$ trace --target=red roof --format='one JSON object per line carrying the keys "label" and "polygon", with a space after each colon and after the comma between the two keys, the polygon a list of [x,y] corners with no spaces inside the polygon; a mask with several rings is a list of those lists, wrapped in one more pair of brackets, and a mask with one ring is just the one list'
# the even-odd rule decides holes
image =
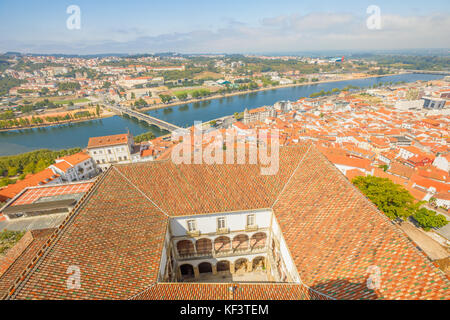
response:
{"label": "red roof", "polygon": [[71,194],[86,193],[90,189],[94,182],[83,182],[81,183],[75,183],[60,185],[51,185],[47,186],[31,187],[27,189],[16,199],[9,205],[12,206],[19,205],[30,204],[43,197],[49,197],[53,196]]}
{"label": "red roof", "polygon": [[57,161],[62,160],[74,166],[85,161],[89,159],[90,157],[87,153],[83,152],[80,152],[69,156],[67,156],[57,159]]}
{"label": "red roof", "polygon": [[97,137],[91,137],[89,140],[88,145],[88,149],[91,148],[96,148],[108,146],[127,144],[128,143],[129,135],[127,134],[118,134],[120,135],[116,135]]}
{"label": "red roof", "polygon": [[[380,212],[319,152],[308,143],[300,146],[280,148],[279,171],[273,176],[261,176],[259,165],[176,165],[171,161],[149,162],[112,167],[100,179],[90,194],[59,229],[55,238],[43,248],[44,253],[37,257],[37,264],[31,266],[11,293],[13,299],[125,299],[135,297],[155,299],[305,299],[329,297],[340,299],[449,299],[448,279],[406,236],[402,231]],[[170,217],[174,217],[253,210],[271,208],[297,271],[302,281],[294,283],[279,283],[237,284],[236,292],[226,291],[231,284],[197,283],[165,283],[159,280],[161,261]],[[83,273],[83,284],[81,290],[66,290],[67,268],[71,265],[79,266]],[[380,290],[367,289],[368,271],[374,265],[381,269]]]}
{"label": "red roof", "polygon": [[54,173],[51,169],[47,168],[47,169],[35,174],[27,176],[24,180],[17,181],[15,184],[8,185],[8,186],[0,190],[0,200],[4,200],[11,199],[19,193],[24,189],[28,187],[31,187],[49,183],[50,182],[59,177],[59,175]]}

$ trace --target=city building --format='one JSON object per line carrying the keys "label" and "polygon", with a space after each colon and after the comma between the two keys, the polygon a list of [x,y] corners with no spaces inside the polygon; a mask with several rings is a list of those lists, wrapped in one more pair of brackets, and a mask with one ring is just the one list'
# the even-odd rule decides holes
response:
{"label": "city building", "polygon": [[276,109],[273,107],[260,107],[260,108],[248,110],[249,109],[245,109],[244,113],[243,124],[247,124],[258,121],[264,122],[266,118],[271,117],[276,117]]}
{"label": "city building", "polygon": [[438,98],[430,97],[425,97],[421,98],[424,100],[423,108],[428,109],[444,109],[445,107],[446,101],[447,100]]}
{"label": "city building", "polygon": [[62,181],[60,175],[55,173],[52,169],[48,168],[44,170],[35,174],[31,174],[25,177],[25,179],[17,181],[16,183],[7,186],[0,190],[0,201],[4,202],[8,201],[12,199],[23,190],[28,187],[56,184],[63,182]]}
{"label": "city building", "polygon": [[111,164],[122,163],[130,163],[132,160],[132,155],[136,154],[134,144],[133,135],[129,134],[123,134],[99,137],[90,137],[87,149],[90,156],[93,160],[98,168],[99,168],[103,171],[107,169]]}
{"label": "city building", "polygon": [[68,214],[81,199],[89,190],[93,184],[92,180],[91,181],[79,182],[54,185],[48,185],[29,187],[24,189],[7,203],[3,208],[0,208],[0,215],[8,219],[25,218],[30,218],[45,215]]}
{"label": "city building", "polygon": [[94,161],[86,152],[81,152],[76,154],[60,158],[55,160],[55,164],[51,165],[49,168],[53,170],[56,174],[60,175],[62,182],[70,182],[90,179],[94,177],[97,173],[97,169],[96,165]]}

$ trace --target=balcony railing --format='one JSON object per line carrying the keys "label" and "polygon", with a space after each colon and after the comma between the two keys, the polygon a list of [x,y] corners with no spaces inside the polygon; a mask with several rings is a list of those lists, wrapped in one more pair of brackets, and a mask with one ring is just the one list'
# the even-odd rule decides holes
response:
{"label": "balcony railing", "polygon": [[267,246],[265,245],[263,246],[259,246],[251,248],[252,247],[244,248],[239,248],[224,250],[215,250],[191,253],[185,253],[181,254],[177,252],[176,257],[181,260],[185,260],[201,258],[217,258],[222,257],[242,255],[251,254],[262,253],[267,250]]}

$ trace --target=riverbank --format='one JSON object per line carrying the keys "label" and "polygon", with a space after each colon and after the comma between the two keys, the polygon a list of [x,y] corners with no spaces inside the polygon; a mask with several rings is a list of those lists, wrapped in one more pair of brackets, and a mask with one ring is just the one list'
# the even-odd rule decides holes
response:
{"label": "riverbank", "polygon": [[[279,101],[296,101],[302,97],[307,97],[316,92],[325,91],[331,91],[334,87],[342,89],[349,85],[361,87],[369,87],[381,83],[403,81],[407,83],[412,83],[419,80],[424,82],[441,79],[441,75],[409,74],[405,74],[397,76],[328,83],[306,86],[300,86],[275,90],[269,89],[264,92],[244,95],[222,99],[217,99],[199,103],[187,104],[177,107],[148,111],[149,115],[181,127],[189,127],[197,121],[207,122],[237,113],[241,113],[246,109],[272,105]],[[151,130],[157,137],[167,134],[155,127],[146,125],[139,121],[132,119],[118,116],[114,116],[105,119],[85,121],[73,124],[62,125],[33,130],[17,130],[0,133],[0,155],[12,155],[40,149],[60,150],[76,147],[85,147],[90,137],[97,137],[124,133],[128,131],[134,135],[138,135]]]}
{"label": "riverbank", "polygon": [[260,89],[242,91],[223,94],[218,94],[199,99],[193,99],[182,101],[177,101],[172,103],[164,104],[159,104],[143,108],[138,109],[138,111],[144,112],[152,110],[170,108],[170,107],[206,101],[219,99],[236,96],[243,95],[265,91],[275,90],[279,89],[305,86],[321,84],[328,83],[348,81],[361,80],[373,78],[385,77],[401,75],[409,73],[404,72],[404,73],[391,74],[381,75],[376,75],[356,78],[344,79],[328,80],[313,82],[308,82],[293,84],[281,85],[270,87],[258,88]]}
{"label": "riverbank", "polygon": [[70,120],[60,121],[52,123],[47,123],[32,125],[21,127],[16,127],[4,129],[0,129],[0,132],[5,132],[19,130],[26,130],[40,128],[44,128],[57,126],[67,124],[72,124],[90,121],[104,119],[112,117],[116,115],[112,112],[106,111],[103,115],[90,118],[73,120],[73,119]]}

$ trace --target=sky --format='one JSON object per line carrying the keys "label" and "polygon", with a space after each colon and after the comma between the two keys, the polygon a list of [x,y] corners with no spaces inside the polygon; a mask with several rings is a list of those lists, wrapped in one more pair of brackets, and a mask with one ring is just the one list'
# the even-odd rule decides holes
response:
{"label": "sky", "polygon": [[[15,51],[26,53],[62,53],[67,54],[136,53],[174,52],[187,53],[249,53],[298,52],[328,50],[388,50],[428,48],[450,48],[450,1],[446,0],[373,0],[341,1],[332,0],[181,0],[107,0],[0,0],[0,52]],[[66,9],[73,4],[80,8],[80,29],[69,29],[66,24],[71,15]],[[375,21],[367,10],[372,4],[380,8],[380,28],[368,28],[366,20]]]}

